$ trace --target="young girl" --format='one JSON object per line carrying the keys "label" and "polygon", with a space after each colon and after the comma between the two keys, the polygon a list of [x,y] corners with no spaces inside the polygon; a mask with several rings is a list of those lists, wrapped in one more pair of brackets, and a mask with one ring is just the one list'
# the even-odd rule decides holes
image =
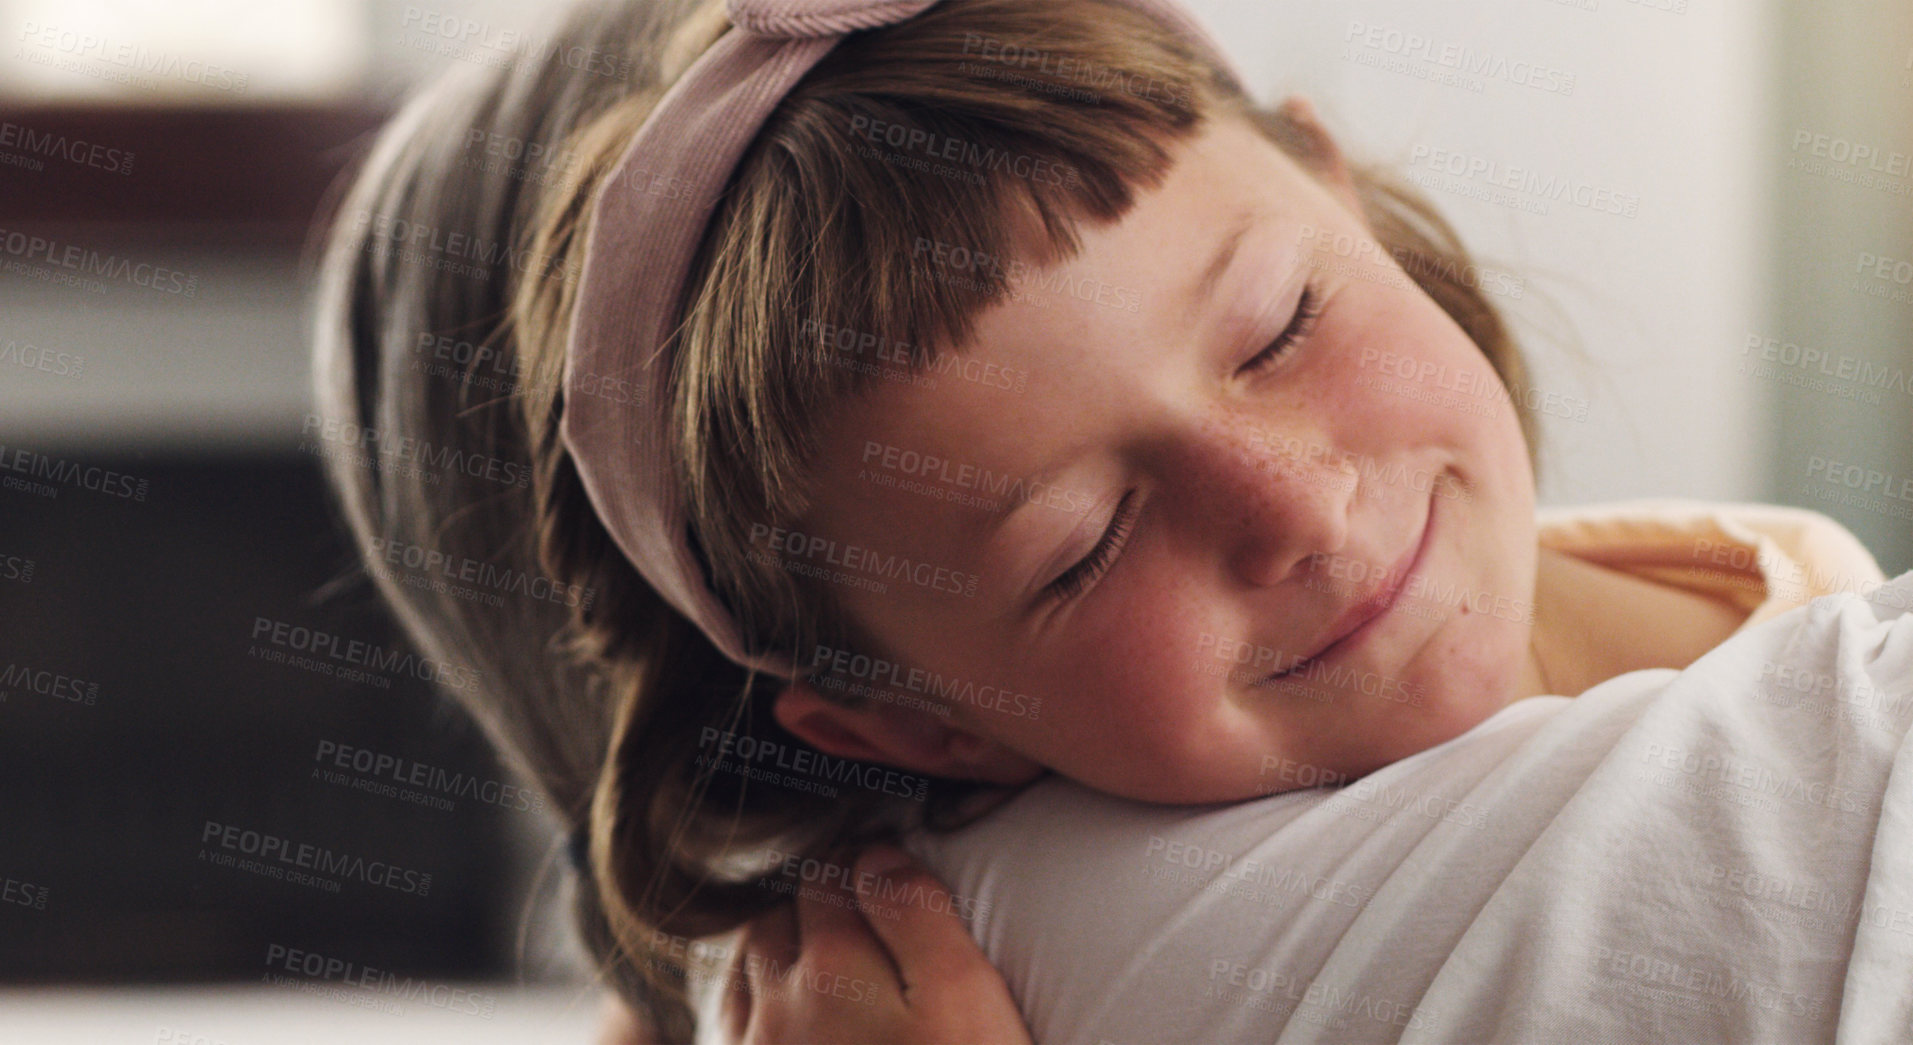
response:
{"label": "young girl", "polygon": [[[1642,667],[1680,668],[1777,604],[1768,585],[1702,590],[1600,563],[1626,541],[1566,549],[1537,537],[1524,370],[1474,267],[1430,208],[1342,156],[1305,104],[1258,110],[1212,45],[1170,4],[1100,0],[628,3],[580,7],[547,62],[450,76],[394,120],[344,204],[326,258],[318,369],[332,480],[369,571],[418,644],[487,680],[471,710],[563,811],[582,872],[578,921],[607,978],[667,1041],[694,1032],[684,984],[707,939],[765,916],[846,927],[803,879],[870,841],[956,827],[1049,774],[1115,797],[1163,803],[1224,803],[1358,777],[1459,737],[1523,696],[1573,692]],[[893,978],[809,983],[791,1001],[876,999],[933,1030],[922,985],[898,1001]],[[1696,565],[1693,532],[1656,547],[1664,569]],[[470,598],[469,577],[522,578],[505,600]],[[1806,544],[1857,550],[1822,520]],[[493,145],[532,164],[488,163]]]}

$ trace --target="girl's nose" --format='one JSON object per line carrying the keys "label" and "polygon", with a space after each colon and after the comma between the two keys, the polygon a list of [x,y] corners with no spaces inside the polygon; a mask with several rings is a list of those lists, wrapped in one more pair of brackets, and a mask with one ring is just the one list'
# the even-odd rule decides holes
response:
{"label": "girl's nose", "polygon": [[1317,430],[1259,425],[1211,426],[1190,450],[1185,476],[1189,482],[1190,509],[1201,524],[1196,528],[1218,542],[1227,568],[1240,583],[1257,587],[1277,585],[1295,576],[1312,558],[1341,551],[1349,534],[1349,516],[1361,472],[1351,455],[1332,446]]}

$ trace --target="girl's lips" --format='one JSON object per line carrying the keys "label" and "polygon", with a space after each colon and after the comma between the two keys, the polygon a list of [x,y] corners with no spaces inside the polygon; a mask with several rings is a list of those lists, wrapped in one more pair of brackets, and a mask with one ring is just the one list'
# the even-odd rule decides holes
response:
{"label": "girl's lips", "polygon": [[1372,625],[1387,616],[1397,601],[1409,578],[1420,565],[1434,531],[1435,499],[1431,495],[1420,536],[1415,543],[1397,562],[1386,575],[1389,579],[1382,590],[1347,609],[1329,633],[1330,637],[1318,650],[1284,670],[1271,675],[1265,682],[1272,682],[1304,670],[1330,653],[1355,646],[1373,630]]}

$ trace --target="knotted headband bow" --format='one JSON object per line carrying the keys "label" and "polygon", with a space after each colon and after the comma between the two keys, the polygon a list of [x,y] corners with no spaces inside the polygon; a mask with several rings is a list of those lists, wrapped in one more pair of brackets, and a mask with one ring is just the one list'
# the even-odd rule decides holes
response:
{"label": "knotted headband bow", "polygon": [[[667,603],[696,625],[716,648],[738,665],[790,678],[796,667],[783,655],[750,649],[734,618],[712,590],[692,549],[675,472],[669,425],[670,336],[692,260],[726,183],[755,135],[781,100],[847,33],[900,23],[934,6],[940,0],[726,0],[732,26],[667,90],[593,200],[583,271],[568,336],[561,435],[594,510],[624,555]],[[1194,41],[1224,73],[1242,82],[1223,51],[1175,0],[1122,0]],[[614,380],[633,393],[620,402],[593,390]]]}

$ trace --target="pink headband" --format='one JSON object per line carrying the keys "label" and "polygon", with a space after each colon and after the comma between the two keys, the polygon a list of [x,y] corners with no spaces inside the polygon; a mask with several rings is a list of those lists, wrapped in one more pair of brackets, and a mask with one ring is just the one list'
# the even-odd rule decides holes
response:
{"label": "pink headband", "polygon": [[[726,0],[732,26],[665,92],[593,202],[587,251],[568,338],[562,437],[595,511],[624,554],[666,602],[699,627],[717,649],[739,665],[790,679],[796,667],[781,655],[750,651],[735,621],[707,582],[691,546],[674,467],[668,393],[673,366],[667,352],[689,268],[721,192],[759,128],[787,93],[847,33],[901,23],[935,5],[939,0]],[[1242,82],[1224,53],[1175,0],[1123,0],[1199,44],[1224,73]],[[632,394],[615,398],[600,393],[612,381]]]}

